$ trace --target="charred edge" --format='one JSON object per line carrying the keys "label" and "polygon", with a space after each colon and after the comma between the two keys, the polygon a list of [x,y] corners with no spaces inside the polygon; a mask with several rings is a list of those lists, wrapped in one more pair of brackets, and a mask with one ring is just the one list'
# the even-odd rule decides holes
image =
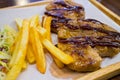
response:
{"label": "charred edge", "polygon": [[96,22],[102,24],[103,24],[103,23],[97,20],[93,19],[87,19],[83,20],[83,21],[96,23]]}
{"label": "charred edge", "polygon": [[63,1],[65,0],[57,0],[53,3],[56,4],[66,7],[69,6]]}
{"label": "charred edge", "polygon": [[[59,37],[59,42],[64,43],[70,44],[74,44],[78,46],[85,46],[90,45],[92,47],[98,46],[102,46],[115,47],[117,48],[120,47],[120,42],[114,40],[110,40],[112,41],[106,39],[105,41],[103,35],[102,37],[101,36],[99,37],[95,37],[91,36],[93,37],[76,37],[65,39],[60,39]],[[100,40],[100,38],[101,38],[103,37],[103,40]],[[106,36],[105,38],[107,38]]]}
{"label": "charred edge", "polygon": [[63,17],[64,11],[74,11],[78,13],[81,13],[79,12],[83,10],[83,9],[77,6],[73,6],[75,7],[68,8],[64,8],[56,9],[58,8],[54,9],[50,10],[51,11],[46,11],[45,14],[49,16],[60,18],[65,19],[64,15]]}
{"label": "charred edge", "polygon": [[107,30],[100,28],[95,28],[88,25],[83,25],[85,26],[80,26],[80,28],[87,30],[92,30],[100,32],[105,33],[111,36],[117,36],[115,37],[119,36],[120,38],[120,33],[112,31]]}
{"label": "charred edge", "polygon": [[103,33],[107,34],[111,36],[120,37],[120,33],[112,31],[101,29],[103,28],[98,28],[92,27],[89,25],[77,26],[72,25],[68,24],[65,24],[68,28],[74,30],[78,29],[89,30],[97,31]]}
{"label": "charred edge", "polygon": [[58,26],[57,23],[62,23],[67,24],[69,20],[70,21],[72,19],[66,19],[68,18],[65,19],[53,18],[51,23],[53,24],[51,24],[52,28],[59,28],[59,24]]}
{"label": "charred edge", "polygon": [[56,11],[60,10],[65,11],[74,11],[78,13],[81,11],[85,11],[84,10],[82,7],[76,6],[72,6],[74,7],[64,8],[55,8],[50,11]]}
{"label": "charred edge", "polygon": [[72,19],[66,19],[68,18],[64,19],[61,19],[53,18],[52,21],[53,24],[60,23],[62,23],[67,24],[69,20],[70,21]]}
{"label": "charred edge", "polygon": [[69,9],[72,10],[70,9],[77,11],[78,13],[79,10],[83,10],[85,9],[81,6],[74,6],[67,4],[66,4],[64,0],[57,0],[57,1],[53,3],[56,4],[57,4],[62,6],[68,8],[69,11]]}
{"label": "charred edge", "polygon": [[56,18],[65,19],[65,18],[62,13],[54,13],[50,11],[45,12],[46,15],[51,16]]}

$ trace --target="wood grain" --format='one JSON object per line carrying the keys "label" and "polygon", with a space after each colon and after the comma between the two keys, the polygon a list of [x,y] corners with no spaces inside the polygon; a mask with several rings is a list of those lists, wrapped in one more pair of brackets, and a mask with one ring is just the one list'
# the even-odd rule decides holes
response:
{"label": "wood grain", "polygon": [[98,70],[94,72],[88,74],[80,78],[76,79],[77,80],[106,80],[120,73],[120,62],[113,64],[104,68]]}
{"label": "wood grain", "polygon": [[109,9],[119,16],[120,16],[120,0],[96,0],[99,2],[107,8]]}
{"label": "wood grain", "polygon": [[96,6],[108,16],[113,20],[119,25],[120,25],[120,16],[119,16],[104,6],[95,0],[88,0]]}

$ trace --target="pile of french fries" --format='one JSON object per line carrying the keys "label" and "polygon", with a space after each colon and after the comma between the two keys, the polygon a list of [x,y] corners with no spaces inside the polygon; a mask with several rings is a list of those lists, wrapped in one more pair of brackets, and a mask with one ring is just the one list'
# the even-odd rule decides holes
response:
{"label": "pile of french fries", "polygon": [[42,27],[40,22],[39,17],[37,14],[36,16],[34,16],[28,20],[28,19],[21,20],[20,18],[16,19],[17,26],[19,31],[13,45],[11,46],[11,50],[10,50],[12,57],[9,63],[9,67],[10,69],[7,75],[5,80],[16,80],[21,71],[27,68],[27,61],[30,64],[36,63],[36,68],[37,66],[38,71],[44,74],[46,71],[46,61],[45,56],[44,49],[47,49],[50,53],[53,58],[53,59],[58,67],[61,68],[65,65],[63,64],[69,64],[73,62],[74,61],[72,57],[71,56],[66,54],[62,51],[60,50],[52,44],[50,28],[51,22],[52,17],[44,16],[43,25],[43,27]]}

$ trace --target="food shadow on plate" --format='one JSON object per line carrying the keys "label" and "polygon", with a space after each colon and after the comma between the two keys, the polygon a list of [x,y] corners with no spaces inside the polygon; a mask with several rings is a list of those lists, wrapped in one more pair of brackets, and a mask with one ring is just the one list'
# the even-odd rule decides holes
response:
{"label": "food shadow on plate", "polygon": [[57,78],[61,78],[62,80],[62,78],[67,79],[73,79],[73,80],[79,77],[85,76],[83,75],[90,73],[88,72],[84,73],[76,72],[71,70],[66,67],[65,67],[61,69],[58,67],[57,66],[54,62],[54,60],[50,65],[50,69],[49,67],[50,72],[52,75],[53,76]]}

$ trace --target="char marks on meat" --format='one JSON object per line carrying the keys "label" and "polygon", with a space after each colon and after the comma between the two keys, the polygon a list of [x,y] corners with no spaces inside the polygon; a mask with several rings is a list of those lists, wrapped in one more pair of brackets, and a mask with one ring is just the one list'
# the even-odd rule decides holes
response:
{"label": "char marks on meat", "polygon": [[84,9],[81,5],[74,3],[74,6],[72,2],[72,4],[68,2],[71,2],[69,1],[58,0],[54,2],[47,6],[46,9],[49,10],[45,12],[45,14],[56,18],[63,19],[67,19],[65,18],[70,19],[84,19]]}
{"label": "char marks on meat", "polygon": [[[108,56],[111,57],[117,54],[120,50],[120,33],[115,30],[107,25],[99,21],[92,19],[88,19],[84,20],[79,20],[77,21],[77,25],[74,23],[71,24],[70,21],[67,23],[63,23],[64,26],[63,27],[59,27],[58,25],[59,29],[58,34],[59,40],[61,43],[65,43],[66,42],[82,46],[88,45],[90,46],[98,52],[100,56],[104,57]],[[75,21],[70,20],[73,22]]]}
{"label": "char marks on meat", "polygon": [[69,43],[74,44],[78,46],[85,46],[90,45],[92,47],[98,46],[102,46],[115,47],[117,48],[120,47],[120,41],[119,40],[115,40],[117,39],[110,36],[104,36],[96,37],[90,36],[92,37],[88,36],[90,37],[85,36],[83,37],[75,37],[64,39],[59,39],[59,42],[64,43]]}
{"label": "char marks on meat", "polygon": [[89,71],[93,71],[99,69],[102,59],[101,57],[112,57],[120,52],[120,33],[115,30],[109,26],[97,20],[93,19],[84,19],[85,17],[85,12],[83,6],[79,4],[77,4],[68,0],[56,0],[56,1],[49,4],[46,8],[47,11],[45,13],[46,15],[54,17],[53,18],[51,24],[52,33],[53,32],[58,33],[58,48],[59,48],[67,54],[71,55],[74,59],[76,61],[72,63],[67,65],[68,67],[69,68],[73,70],[82,72]]}

